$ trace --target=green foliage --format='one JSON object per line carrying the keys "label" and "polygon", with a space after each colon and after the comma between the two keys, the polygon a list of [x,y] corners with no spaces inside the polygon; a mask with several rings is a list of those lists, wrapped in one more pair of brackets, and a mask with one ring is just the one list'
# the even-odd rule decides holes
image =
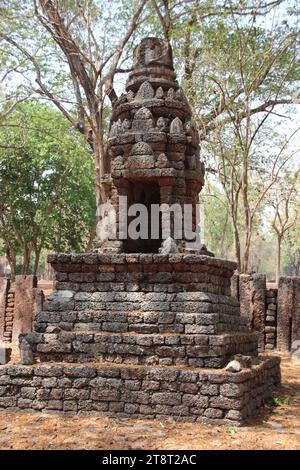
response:
{"label": "green foliage", "polygon": [[237,434],[237,432],[236,428],[232,427],[231,427],[227,429],[227,433],[233,436]]}
{"label": "green foliage", "polygon": [[267,398],[266,397],[265,403],[270,406],[272,407],[276,407],[280,406],[289,405],[290,403],[289,397],[283,396],[281,397],[271,396]]}
{"label": "green foliage", "polygon": [[72,129],[62,115],[49,106],[29,102],[18,106],[7,122],[0,129],[0,237],[5,241],[12,240],[16,251],[24,253],[27,248],[30,252],[44,248],[60,251],[83,249],[95,216],[95,202],[92,158],[85,144],[77,132]]}
{"label": "green foliage", "polygon": [[215,184],[207,178],[206,185],[200,197],[200,203],[203,209],[204,220],[202,221],[203,237],[203,241],[216,256],[224,258],[229,258],[232,254],[232,247],[233,243],[232,230],[230,216],[228,209],[228,205],[223,193],[216,183]]}

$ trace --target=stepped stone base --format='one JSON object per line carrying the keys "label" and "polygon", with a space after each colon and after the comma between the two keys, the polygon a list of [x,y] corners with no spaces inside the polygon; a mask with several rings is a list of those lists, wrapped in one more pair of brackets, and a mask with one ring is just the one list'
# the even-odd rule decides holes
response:
{"label": "stepped stone base", "polygon": [[257,365],[236,374],[222,370],[201,369],[178,367],[158,367],[106,364],[64,365],[59,363],[43,364],[30,366],[18,365],[10,365],[0,366],[0,408],[12,410],[58,411],[63,412],[102,414],[113,416],[139,418],[153,418],[162,419],[171,417],[177,420],[196,421],[212,424],[240,425],[245,418],[251,416],[262,405],[264,398],[270,396],[274,387],[280,383],[279,359],[275,357],[260,357]]}
{"label": "stepped stone base", "polygon": [[[257,357],[257,335],[249,330],[246,319],[241,317],[238,301],[230,296],[230,280],[236,265],[230,262],[196,254],[118,254],[114,255],[91,253],[81,255],[59,254],[50,256],[49,260],[56,272],[56,289],[47,299],[35,320],[34,331],[20,336],[20,343],[30,351],[34,365],[8,365],[0,367],[0,408],[52,410],[67,412],[104,412],[111,415],[153,418],[173,417],[178,419],[220,424],[232,423],[237,424],[253,414],[280,381],[279,359]],[[248,356],[247,367],[237,374],[223,369],[235,355]]]}

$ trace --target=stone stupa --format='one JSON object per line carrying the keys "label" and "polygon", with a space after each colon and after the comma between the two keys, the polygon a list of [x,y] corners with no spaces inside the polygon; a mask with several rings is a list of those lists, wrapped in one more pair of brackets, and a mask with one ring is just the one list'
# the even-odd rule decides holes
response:
{"label": "stone stupa", "polygon": [[[230,281],[237,264],[215,258],[203,247],[190,251],[183,235],[166,250],[162,239],[138,240],[106,239],[97,252],[78,254],[51,254],[48,259],[56,273],[56,286],[36,318],[34,332],[20,337],[22,348],[29,345],[34,364],[25,365],[11,364],[0,367],[2,392],[0,408],[55,410],[66,412],[103,412],[112,415],[160,419],[164,417],[218,424],[238,424],[255,412],[280,381],[279,359],[275,357],[257,356],[257,335],[249,331],[246,320],[240,316],[239,303],[231,296]],[[153,204],[193,204],[192,226],[197,231],[196,205],[199,193],[204,183],[204,167],[200,160],[198,136],[186,97],[176,81],[170,46],[160,39],[146,37],[134,51],[134,68],[129,76],[126,91],[114,105],[107,149],[111,169],[103,180],[109,201],[118,210],[118,196],[127,196],[130,204],[142,203],[149,207]],[[224,366],[237,357],[243,369],[237,372],[226,371]]]}

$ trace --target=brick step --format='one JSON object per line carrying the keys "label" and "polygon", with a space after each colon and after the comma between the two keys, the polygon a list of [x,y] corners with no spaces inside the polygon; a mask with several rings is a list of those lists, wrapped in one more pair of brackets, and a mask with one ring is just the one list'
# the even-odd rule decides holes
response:
{"label": "brick step", "polygon": [[33,334],[27,337],[32,345],[36,357],[43,361],[60,360],[68,362],[87,362],[97,360],[138,364],[184,364],[188,366],[203,367],[221,367],[228,362],[228,358],[233,355],[239,353],[255,355],[257,347],[257,337],[252,333],[226,333],[218,335],[197,335],[161,334],[117,333],[95,332],[84,331],[82,332],[67,332],[55,334]]}
{"label": "brick step", "polygon": [[87,310],[100,312],[104,311],[123,312],[127,311],[128,312],[180,312],[201,314],[202,313],[221,313],[239,317],[239,307],[216,303],[194,302],[183,301],[179,302],[127,302],[123,301],[115,302],[80,302],[80,301],[57,304],[57,303],[50,304],[46,301],[43,307],[43,312],[74,311],[87,311]]}
{"label": "brick step", "polygon": [[203,290],[220,294],[225,293],[230,294],[230,279],[235,264],[219,260],[210,261],[205,257],[178,254],[172,255],[149,254],[143,255],[136,254],[111,256],[105,255],[90,254],[88,258],[84,255],[62,255],[50,255],[49,260],[56,272],[56,288],[62,290],[80,290],[91,291],[110,290],[116,283],[123,284],[121,290],[131,289],[138,285],[138,291],[152,291],[157,287],[165,288],[171,292],[192,290],[197,291]]}
{"label": "brick step", "polygon": [[222,331],[241,331],[245,332],[249,331],[246,318],[227,314],[214,312],[204,313],[192,313],[163,311],[159,312],[155,311],[147,311],[149,312],[137,311],[83,310],[77,311],[71,310],[69,311],[42,311],[36,316],[35,330],[39,332],[50,332],[55,328],[67,331],[86,329],[97,331],[108,331],[121,332],[134,331],[142,333],[155,333],[174,332],[186,334],[213,334]]}
{"label": "brick step", "polygon": [[116,302],[116,309],[118,303],[130,302],[134,303],[136,302],[140,304],[153,302],[156,305],[161,305],[173,302],[196,302],[213,304],[230,306],[238,309],[239,305],[238,301],[229,295],[214,294],[201,291],[196,291],[172,292],[164,291],[144,292],[143,290],[137,291],[128,291],[127,293],[121,285],[119,289],[116,283],[115,288],[105,291],[80,291],[80,292],[65,290],[58,290],[53,292],[47,299],[46,303],[51,309],[50,304],[65,306],[69,302],[78,302],[101,303],[99,304]]}

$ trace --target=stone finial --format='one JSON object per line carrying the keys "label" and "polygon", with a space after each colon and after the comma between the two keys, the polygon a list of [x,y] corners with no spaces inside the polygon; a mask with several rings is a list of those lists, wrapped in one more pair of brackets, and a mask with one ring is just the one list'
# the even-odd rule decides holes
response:
{"label": "stone finial", "polygon": [[158,168],[165,168],[170,167],[170,163],[168,159],[164,153],[161,153],[157,158],[155,165]]}
{"label": "stone finial", "polygon": [[116,122],[114,122],[111,127],[110,132],[110,137],[113,137],[117,135],[118,133],[118,126]]}
{"label": "stone finial", "polygon": [[147,108],[146,107],[142,107],[135,113],[134,118],[132,124],[132,130],[138,132],[145,132],[145,131],[153,128],[154,127],[154,123],[153,118],[151,111]]}
{"label": "stone finial", "polygon": [[134,99],[135,95],[133,91],[131,89],[130,92],[129,90],[127,94],[126,97],[127,95],[127,100],[128,102],[132,102]]}
{"label": "stone finial", "polygon": [[19,350],[20,348],[20,359],[22,364],[26,365],[30,365],[34,363],[34,358],[31,346],[27,340],[26,341],[25,337],[20,337]]}
{"label": "stone finial", "polygon": [[155,96],[158,99],[162,99],[164,96],[164,92],[162,87],[161,86],[157,88]]}
{"label": "stone finial", "polygon": [[134,156],[135,155],[153,155],[153,151],[150,145],[144,142],[139,142],[135,144],[134,144],[131,150],[130,155]]}
{"label": "stone finial", "polygon": [[175,134],[183,134],[184,132],[182,121],[181,122],[180,118],[176,117],[177,118],[174,118],[170,125],[170,133]]}
{"label": "stone finial", "polygon": [[144,107],[141,107],[135,114],[134,119],[141,120],[152,119],[153,117],[151,112],[148,108]]}
{"label": "stone finial", "polygon": [[141,68],[159,65],[169,68],[173,69],[172,51],[168,41],[153,37],[149,37],[143,39],[139,45],[134,49],[134,68]]}
{"label": "stone finial", "polygon": [[172,88],[170,88],[167,93],[167,97],[170,99],[175,99],[175,90]]}
{"label": "stone finial", "polygon": [[183,98],[183,94],[181,88],[179,88],[175,93],[176,99],[181,101]]}
{"label": "stone finial", "polygon": [[146,81],[142,83],[137,93],[135,100],[139,101],[142,100],[152,99],[154,96],[154,90],[151,84],[147,81]]}
{"label": "stone finial", "polygon": [[112,137],[116,136],[122,132],[122,125],[120,119],[118,121],[113,123],[110,130],[110,137]]}
{"label": "stone finial", "polygon": [[159,117],[157,121],[157,128],[161,130],[165,130],[167,126],[167,120],[165,118],[161,117]]}
{"label": "stone finial", "polygon": [[127,130],[130,129],[131,125],[131,124],[130,120],[126,119],[124,119],[122,123],[122,128],[123,130]]}

